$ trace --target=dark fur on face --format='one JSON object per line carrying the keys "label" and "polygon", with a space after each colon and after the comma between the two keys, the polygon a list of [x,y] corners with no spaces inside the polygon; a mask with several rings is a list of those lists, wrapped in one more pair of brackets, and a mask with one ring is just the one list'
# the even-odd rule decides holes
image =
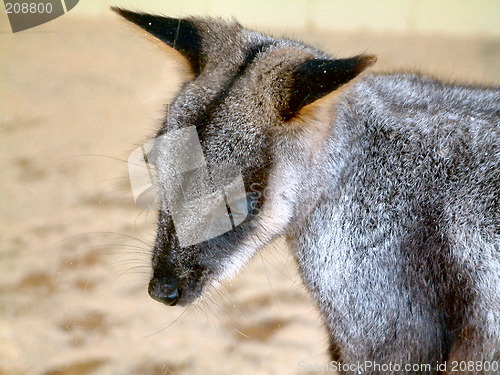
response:
{"label": "dark fur on face", "polygon": [[[153,275],[148,289],[152,297],[167,304],[187,304],[200,296],[207,285],[230,276],[248,261],[256,251],[276,237],[285,234],[293,248],[305,283],[317,301],[330,331],[332,358],[348,363],[371,360],[380,363],[431,363],[448,360],[500,360],[500,311],[499,198],[500,170],[499,89],[447,85],[419,75],[366,75],[351,81],[376,60],[373,56],[362,55],[340,60],[296,41],[272,38],[221,20],[194,18],[176,19],[113,9],[178,52],[188,61],[192,74],[171,104],[158,135],[194,125],[206,160],[213,165],[236,164],[243,176],[250,216],[234,229],[208,241],[181,248],[167,204],[160,209],[156,244],[153,253]],[[158,148],[156,162],[160,185],[169,172],[162,150]]]}

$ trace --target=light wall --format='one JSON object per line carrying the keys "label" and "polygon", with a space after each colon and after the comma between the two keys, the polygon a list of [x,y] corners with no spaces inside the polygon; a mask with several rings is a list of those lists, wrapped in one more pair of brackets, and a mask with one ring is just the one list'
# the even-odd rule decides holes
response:
{"label": "light wall", "polygon": [[436,33],[450,35],[463,35],[500,37],[500,0],[245,0],[99,0],[82,0],[71,13],[85,15],[110,14],[108,7],[114,5],[156,13],[162,13],[175,16],[196,15],[208,15],[228,18],[233,17],[248,27],[267,28],[334,30],[354,31],[361,30],[381,32],[420,33]]}

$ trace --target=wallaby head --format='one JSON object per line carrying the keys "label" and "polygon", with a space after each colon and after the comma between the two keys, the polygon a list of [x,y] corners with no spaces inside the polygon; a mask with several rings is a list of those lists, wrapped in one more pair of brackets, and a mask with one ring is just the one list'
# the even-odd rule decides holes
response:
{"label": "wallaby head", "polygon": [[221,168],[235,166],[240,171],[246,195],[233,205],[243,207],[248,214],[241,223],[223,234],[189,246],[181,246],[167,201],[170,190],[166,181],[171,171],[168,167],[177,156],[162,149],[162,141],[156,144],[156,166],[162,203],[159,215],[157,237],[153,252],[153,274],[148,291],[153,298],[169,305],[190,303],[200,295],[206,285],[221,280],[235,272],[253,256],[256,251],[275,237],[284,233],[297,212],[298,188],[304,189],[315,180],[308,169],[293,160],[315,160],[322,139],[328,133],[329,121],[315,121],[316,114],[310,109],[316,102],[350,81],[375,61],[375,56],[361,55],[344,59],[335,59],[320,51],[300,43],[285,39],[275,39],[244,28],[236,22],[197,18],[178,19],[133,12],[117,8],[112,9],[119,14],[169,46],[186,59],[192,72],[192,79],[184,84],[176,97],[170,104],[159,135],[191,127],[195,128],[207,164]]}

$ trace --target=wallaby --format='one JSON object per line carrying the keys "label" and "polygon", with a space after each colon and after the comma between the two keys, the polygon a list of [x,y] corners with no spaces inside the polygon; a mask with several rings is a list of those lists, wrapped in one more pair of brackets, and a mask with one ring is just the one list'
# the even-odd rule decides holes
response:
{"label": "wallaby", "polygon": [[[274,38],[246,29],[236,22],[205,18],[176,19],[112,8],[116,12],[178,52],[188,62],[192,75],[169,106],[158,136],[193,127],[207,165],[235,165],[241,173],[245,196],[233,205],[245,213],[244,219],[223,233],[196,243],[181,243],[178,224],[172,219],[170,175],[177,155],[162,141],[156,143],[154,152],[161,202],[149,290],[151,297],[168,305],[187,305],[201,295],[206,288],[236,273],[258,250],[278,236],[285,236],[294,253],[305,285],[316,301],[329,331],[331,359],[346,364],[365,362],[433,365],[424,371],[405,368],[404,374],[453,373],[452,361],[474,361],[474,366],[459,370],[469,374],[497,373],[500,356],[500,125],[500,88],[449,85],[419,74],[359,74],[377,60],[366,54],[340,60],[297,41]],[[346,374],[387,374],[399,372],[389,369],[345,370]],[[446,370],[436,365],[448,361]],[[236,214],[225,212],[234,222]]]}

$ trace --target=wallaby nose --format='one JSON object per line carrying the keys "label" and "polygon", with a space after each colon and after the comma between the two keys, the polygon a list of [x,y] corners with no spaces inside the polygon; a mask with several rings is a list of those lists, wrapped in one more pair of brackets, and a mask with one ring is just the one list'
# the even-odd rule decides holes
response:
{"label": "wallaby nose", "polygon": [[171,306],[176,305],[180,297],[180,291],[178,283],[169,280],[152,278],[150,282],[148,288],[148,292],[151,298],[166,305]]}

